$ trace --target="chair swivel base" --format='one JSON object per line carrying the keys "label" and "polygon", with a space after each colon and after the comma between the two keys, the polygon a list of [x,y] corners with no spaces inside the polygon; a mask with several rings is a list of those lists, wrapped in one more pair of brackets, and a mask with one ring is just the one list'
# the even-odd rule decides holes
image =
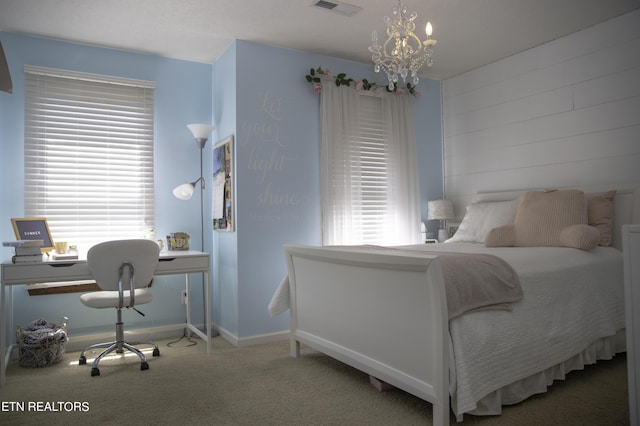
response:
{"label": "chair swivel base", "polygon": [[[85,354],[88,351],[100,348],[107,348],[99,354],[94,360],[92,364],[91,377],[100,375],[100,371],[98,365],[101,359],[110,353],[114,351],[117,353],[124,353],[125,348],[126,349],[136,354],[141,359],[140,370],[148,370],[149,366],[145,356],[142,352],[129,343],[120,341],[121,342],[115,341],[114,342],[102,343],[89,346],[83,350],[79,358],[78,365],[85,365],[87,361]],[[160,356],[159,348],[154,343],[148,342],[141,342],[134,345],[146,344],[154,347],[152,355],[154,357]]]}

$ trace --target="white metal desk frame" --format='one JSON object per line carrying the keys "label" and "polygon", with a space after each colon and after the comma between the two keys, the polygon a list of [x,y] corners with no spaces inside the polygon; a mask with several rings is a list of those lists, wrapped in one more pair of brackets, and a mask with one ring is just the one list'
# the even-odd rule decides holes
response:
{"label": "white metal desk frame", "polygon": [[[14,264],[10,262],[2,262],[2,269],[0,303],[0,317],[2,321],[0,328],[0,353],[2,364],[0,368],[0,387],[4,387],[6,379],[6,368],[10,359],[13,344],[7,346],[7,325],[9,330],[13,330],[13,286],[47,282],[87,281],[92,279],[86,260],[73,260],[71,261],[54,261],[38,263],[30,263]],[[186,310],[187,316],[186,327],[205,341],[207,354],[211,351],[210,274],[210,253],[195,251],[171,251],[160,253],[160,260],[154,276],[185,274],[187,298]],[[192,324],[189,303],[189,273],[203,273],[206,285],[204,286],[206,334],[201,331]],[[7,286],[9,290],[8,297],[6,293]],[[13,331],[8,334],[13,335]]]}

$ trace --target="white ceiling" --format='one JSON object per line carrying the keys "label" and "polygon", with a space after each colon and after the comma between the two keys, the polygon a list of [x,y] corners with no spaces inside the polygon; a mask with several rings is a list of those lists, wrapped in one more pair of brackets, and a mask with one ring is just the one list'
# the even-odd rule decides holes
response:
{"label": "white ceiling", "polygon": [[[141,52],[198,62],[213,63],[235,38],[365,62],[371,61],[367,48],[373,28],[383,35],[385,28],[383,18],[391,13],[396,0],[345,0],[363,9],[354,16],[348,17],[313,6],[317,0],[0,0],[0,31],[27,33],[70,41]],[[434,38],[438,40],[434,57],[435,64],[424,73],[429,78],[444,79],[615,17],[640,7],[640,0],[404,0],[410,11],[417,11],[420,31],[427,19],[433,23]]]}

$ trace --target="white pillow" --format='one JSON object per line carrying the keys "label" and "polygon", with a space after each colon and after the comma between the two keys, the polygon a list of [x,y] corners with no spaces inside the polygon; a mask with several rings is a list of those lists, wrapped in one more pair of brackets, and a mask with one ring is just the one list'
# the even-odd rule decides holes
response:
{"label": "white pillow", "polygon": [[519,202],[519,198],[507,201],[487,202],[482,202],[474,203],[468,206],[464,218],[453,237],[444,242],[479,242],[484,243],[486,234],[493,228],[506,225],[513,224]]}

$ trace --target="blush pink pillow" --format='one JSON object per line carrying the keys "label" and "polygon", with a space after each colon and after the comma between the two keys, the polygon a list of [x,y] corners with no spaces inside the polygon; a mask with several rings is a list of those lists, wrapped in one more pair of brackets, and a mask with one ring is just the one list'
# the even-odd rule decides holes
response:
{"label": "blush pink pillow", "polygon": [[577,190],[546,190],[544,191],[530,191],[525,193],[517,209],[516,216],[514,221],[516,246],[563,246],[560,235],[563,229],[569,226],[579,224],[587,224],[587,213],[586,202],[583,191]]}

